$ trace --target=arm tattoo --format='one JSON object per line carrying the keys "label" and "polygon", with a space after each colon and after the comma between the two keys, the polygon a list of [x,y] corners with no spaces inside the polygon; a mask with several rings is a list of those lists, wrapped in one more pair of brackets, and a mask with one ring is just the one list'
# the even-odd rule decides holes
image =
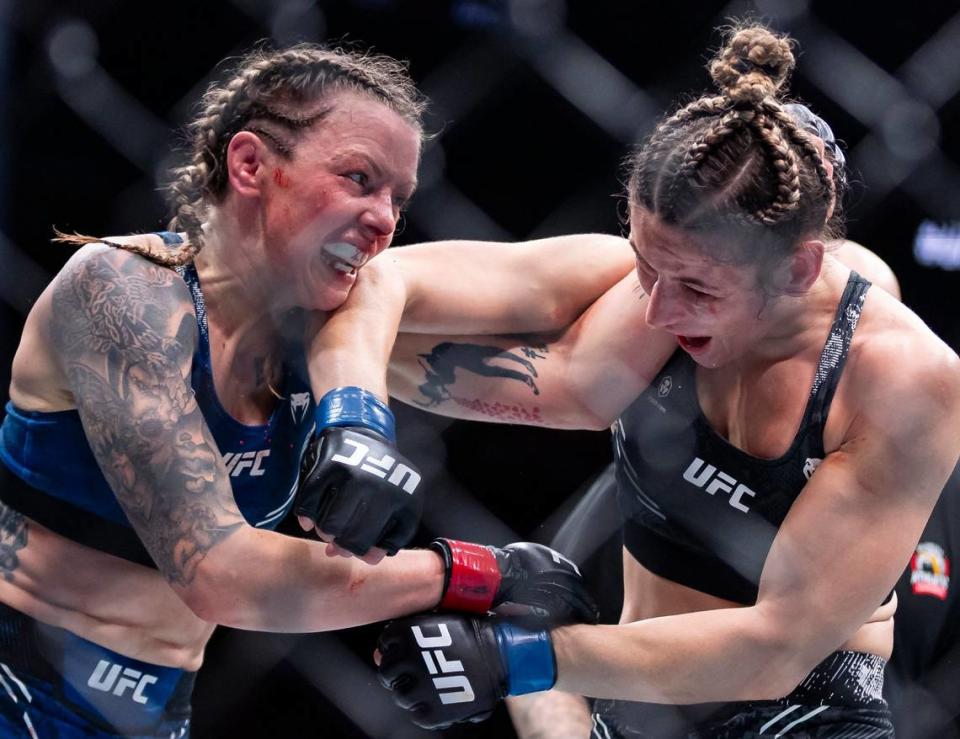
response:
{"label": "arm tattoo", "polygon": [[22,549],[27,545],[28,529],[26,518],[14,510],[0,503],[0,571],[4,580],[8,582],[13,581],[13,574],[19,565],[18,551]]}
{"label": "arm tattoo", "polygon": [[[451,399],[460,402],[450,392],[449,387],[455,383],[457,368],[482,376],[507,378],[525,383],[535,396],[541,393],[536,383],[538,373],[532,360],[543,358],[549,351],[545,345],[520,346],[519,353],[492,346],[464,343],[443,342],[435,346],[429,354],[418,354],[419,362],[425,373],[425,382],[417,387],[427,402],[414,401],[423,407],[432,407]],[[516,368],[507,367],[502,364],[491,364],[492,360],[501,360],[515,364]]]}
{"label": "arm tattoo", "polygon": [[187,378],[197,331],[184,286],[175,273],[130,255],[117,252],[90,256],[62,274],[54,293],[55,322],[52,329],[54,343],[64,364],[89,443],[106,478],[133,525],[161,571],[173,583],[185,585],[193,580],[197,565],[211,549],[243,524],[215,444],[198,407]]}

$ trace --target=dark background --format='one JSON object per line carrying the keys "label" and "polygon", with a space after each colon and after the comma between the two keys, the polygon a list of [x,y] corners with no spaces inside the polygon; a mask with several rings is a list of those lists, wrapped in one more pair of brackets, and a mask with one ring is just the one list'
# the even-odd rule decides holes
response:
{"label": "dark background", "polygon": [[[29,306],[71,251],[49,243],[52,227],[102,235],[163,229],[167,217],[158,184],[177,144],[177,127],[185,122],[218,61],[263,39],[355,42],[410,61],[413,76],[433,102],[428,125],[437,135],[425,152],[419,191],[397,244],[452,237],[511,240],[582,231],[620,232],[619,161],[682,93],[699,94],[710,83],[702,67],[720,40],[714,29],[731,16],[755,15],[794,35],[802,49],[792,91],[825,117],[846,146],[855,186],[848,205],[851,237],[877,251],[899,274],[906,302],[956,349],[960,344],[957,292],[960,261],[960,95],[960,17],[953,2],[918,2],[902,5],[776,0],[722,3],[565,2],[561,0],[438,2],[408,0],[163,2],[0,0],[0,142],[0,385],[9,383],[9,363]],[[504,711],[484,725],[430,734],[413,728],[376,683],[369,656],[377,631],[371,627],[342,633],[305,636],[258,635],[222,630],[213,640],[196,692],[194,736],[447,737],[511,737]],[[424,469],[431,495],[423,531],[501,544],[520,538],[548,541],[587,483],[610,457],[607,435],[453,423],[406,408],[397,409],[402,446]],[[925,254],[940,253],[941,265],[917,263],[914,236],[926,222]],[[605,615],[615,619],[615,596]]]}

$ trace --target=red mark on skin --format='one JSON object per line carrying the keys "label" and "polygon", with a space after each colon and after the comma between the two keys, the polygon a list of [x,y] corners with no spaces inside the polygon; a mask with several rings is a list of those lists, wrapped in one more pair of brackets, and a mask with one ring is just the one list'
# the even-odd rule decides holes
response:
{"label": "red mark on skin", "polygon": [[365,577],[361,576],[351,582],[348,587],[350,593],[355,593],[360,590],[365,583],[366,579]]}
{"label": "red mark on skin", "polygon": [[274,172],[273,178],[278,187],[285,189],[289,188],[291,182],[285,176],[281,168],[277,167]]}
{"label": "red mark on skin", "polygon": [[459,405],[482,415],[505,421],[513,421],[523,423],[544,423],[539,407],[527,408],[521,405],[509,405],[498,402],[488,402],[478,399],[469,399],[454,396],[452,399]]}

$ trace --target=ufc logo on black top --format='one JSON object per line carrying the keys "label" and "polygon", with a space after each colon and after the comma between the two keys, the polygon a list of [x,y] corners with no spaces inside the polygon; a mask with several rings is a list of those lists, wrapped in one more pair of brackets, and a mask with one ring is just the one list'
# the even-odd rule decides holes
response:
{"label": "ufc logo on black top", "polygon": [[690,483],[705,490],[709,495],[714,495],[719,491],[730,494],[729,505],[742,512],[749,513],[749,508],[743,501],[744,496],[755,497],[756,493],[748,487],[726,473],[718,470],[715,466],[704,462],[705,461],[696,456],[684,473],[683,478]]}
{"label": "ufc logo on black top", "polygon": [[465,672],[461,660],[447,660],[441,649],[452,645],[452,639],[446,624],[440,622],[437,626],[439,632],[438,636],[426,637],[419,626],[412,626],[411,629],[417,643],[422,650],[421,654],[428,670],[431,675],[445,674],[444,676],[432,678],[442,704],[473,702],[475,695],[466,674],[450,674]]}
{"label": "ufc logo on black top", "polygon": [[354,451],[349,456],[338,454],[332,456],[331,461],[354,467],[359,466],[361,470],[378,477],[382,479],[387,478],[387,482],[402,489],[409,494],[414,494],[421,479],[420,475],[405,464],[397,464],[396,458],[388,454],[379,459],[369,455],[369,447],[361,442],[348,438],[344,438],[343,442],[354,447]]}

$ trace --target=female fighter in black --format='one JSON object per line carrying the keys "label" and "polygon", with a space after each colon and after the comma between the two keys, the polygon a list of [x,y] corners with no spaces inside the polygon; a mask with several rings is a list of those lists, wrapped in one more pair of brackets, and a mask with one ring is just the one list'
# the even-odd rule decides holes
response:
{"label": "female fighter in black", "polygon": [[[883,667],[892,645],[893,587],[960,452],[960,360],[910,310],[835,259],[825,247],[837,202],[836,154],[823,135],[809,131],[812,114],[786,101],[781,90],[795,63],[790,41],[758,25],[735,30],[709,68],[720,93],[699,98],[665,119],[629,162],[630,238],[637,270],[608,291],[559,339],[539,348],[515,339],[400,337],[389,388],[394,395],[451,415],[575,428],[613,428],[624,542],[625,601],[620,625],[546,628],[505,620],[426,616],[394,622],[381,636],[381,677],[418,723],[435,726],[485,716],[499,698],[553,687],[596,698],[595,731],[597,737],[808,735],[890,737],[889,713],[881,695]],[[445,704],[424,665],[422,637],[448,634],[443,657],[459,663],[477,695],[472,703]],[[398,315],[416,296],[429,264],[405,267],[402,253],[392,258],[396,280],[376,295],[378,311]],[[358,360],[351,375],[377,383],[375,360]],[[389,348],[393,325],[365,339]],[[527,357],[533,369],[520,369],[510,355]]]}

